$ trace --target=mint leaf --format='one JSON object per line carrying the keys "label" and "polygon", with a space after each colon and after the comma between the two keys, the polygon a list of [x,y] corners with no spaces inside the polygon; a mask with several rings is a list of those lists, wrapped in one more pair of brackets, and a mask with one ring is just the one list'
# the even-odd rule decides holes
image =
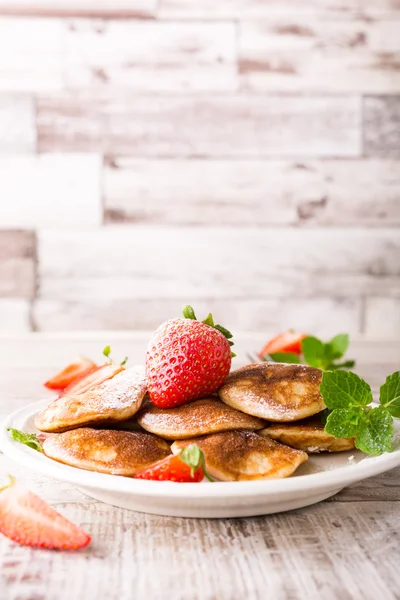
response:
{"label": "mint leaf", "polygon": [[127,364],[128,359],[127,355],[123,360],[122,362],[121,360],[120,366],[125,366],[126,362]]}
{"label": "mint leaf", "polygon": [[391,451],[393,432],[393,418],[386,408],[380,406],[365,413],[359,427],[355,443],[356,447],[367,454],[376,455]]}
{"label": "mint leaf", "polygon": [[328,409],[348,408],[352,406],[359,406],[364,407],[372,401],[372,394],[370,385],[353,372],[341,371],[327,371],[322,374],[322,382],[320,388],[321,395]]}
{"label": "mint leaf", "polygon": [[317,416],[319,417],[321,423],[325,425],[329,416],[332,412],[330,409],[327,408],[319,412]]}
{"label": "mint leaf", "polygon": [[349,338],[348,334],[339,334],[334,337],[331,341],[326,344],[327,350],[332,360],[338,359],[343,357],[348,348],[349,344]]}
{"label": "mint leaf", "polygon": [[10,433],[13,440],[29,447],[40,452],[43,452],[43,449],[36,435],[37,434],[29,433],[17,429],[11,428],[7,428],[7,431]]}
{"label": "mint leaf", "polygon": [[397,418],[400,418],[400,371],[398,371],[387,377],[385,383],[381,386],[380,391],[380,404],[388,410],[391,415]]}
{"label": "mint leaf", "polygon": [[214,327],[214,321],[211,313],[209,313],[209,315],[202,321],[203,323],[212,327]]}
{"label": "mint leaf", "polygon": [[320,391],[326,406],[333,411],[327,417],[325,428],[326,432],[337,437],[355,437],[355,444],[358,449],[368,454],[377,455],[391,451],[396,445],[394,438],[393,417],[400,416],[400,371],[388,376],[380,391],[380,406],[372,408],[368,406],[372,399],[371,387],[353,372],[339,371],[328,371],[323,373]]}
{"label": "mint leaf", "polygon": [[345,409],[334,409],[327,418],[325,428],[325,432],[338,438],[353,438],[357,434],[359,423],[363,416],[363,410],[359,407],[353,407]]}
{"label": "mint leaf", "polygon": [[300,357],[295,353],[287,352],[282,352],[278,353],[273,353],[269,355],[271,359],[275,362],[279,363],[300,364],[301,364],[301,362]]}
{"label": "mint leaf", "polygon": [[353,367],[355,363],[354,361],[347,361],[337,364],[334,361],[342,357],[348,348],[349,342],[349,338],[348,334],[340,334],[332,338],[331,342],[325,343],[313,336],[306,337],[302,342],[302,351],[306,364],[324,370],[332,370],[345,369]]}
{"label": "mint leaf", "polygon": [[328,366],[328,370],[332,370],[349,369],[353,368],[355,365],[355,361],[353,360],[349,360],[341,363],[333,363]]}
{"label": "mint leaf", "polygon": [[317,338],[312,336],[307,336],[309,337],[304,338],[301,343],[303,355],[306,362],[309,366],[320,368],[324,362],[325,352],[325,346],[323,342]]}
{"label": "mint leaf", "polygon": [[189,319],[196,320],[196,316],[193,309],[190,305],[186,305],[183,309],[183,314],[185,318]]}

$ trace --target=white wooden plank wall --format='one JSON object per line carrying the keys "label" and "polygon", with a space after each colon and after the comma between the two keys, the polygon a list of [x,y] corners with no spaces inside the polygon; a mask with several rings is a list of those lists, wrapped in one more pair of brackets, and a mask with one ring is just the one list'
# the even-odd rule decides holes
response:
{"label": "white wooden plank wall", "polygon": [[380,339],[399,338],[400,327],[400,0],[201,0],[81,0],[0,0],[0,331],[152,328],[191,300],[202,313],[210,309],[234,329],[272,332],[291,326],[326,335],[343,330]]}

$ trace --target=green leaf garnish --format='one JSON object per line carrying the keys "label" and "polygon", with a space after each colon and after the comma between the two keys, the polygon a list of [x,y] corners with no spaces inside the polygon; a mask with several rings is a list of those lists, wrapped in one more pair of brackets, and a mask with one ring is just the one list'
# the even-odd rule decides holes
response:
{"label": "green leaf garnish", "polygon": [[307,336],[309,337],[304,338],[301,343],[303,355],[306,363],[310,366],[314,367],[321,368],[324,361],[325,351],[325,346],[323,342],[317,338],[312,336]]}
{"label": "green leaf garnish", "polygon": [[341,371],[327,371],[322,374],[322,382],[320,388],[321,394],[326,405],[329,409],[348,408],[352,406],[367,406],[372,400],[372,394],[370,385],[353,372]]}
{"label": "green leaf garnish", "polygon": [[381,407],[377,407],[364,414],[364,417],[361,422],[357,434],[355,444],[357,448],[366,453],[372,455],[379,455],[385,452],[390,452],[393,434],[393,418],[385,408]]}
{"label": "green leaf garnish", "polygon": [[332,411],[329,409],[327,408],[325,409],[319,413],[318,412],[318,416],[322,424],[326,424],[328,418]]}
{"label": "green leaf garnish", "polygon": [[355,365],[355,361],[353,360],[348,360],[341,363],[333,363],[329,365],[329,370],[338,370],[345,369],[345,370],[353,368]]}
{"label": "green leaf garnish", "polygon": [[381,386],[380,391],[380,402],[381,406],[385,407],[393,417],[400,418],[400,371],[398,371],[387,377],[385,383]]}
{"label": "green leaf garnish", "polygon": [[[103,354],[107,359],[108,357],[108,364],[112,365],[115,364],[115,363],[111,356],[111,349],[110,344],[103,349]],[[120,366],[124,366],[127,362],[128,361],[128,357],[125,357],[121,363],[120,362]]]}
{"label": "green leaf garnish", "polygon": [[[279,363],[297,364],[301,364],[301,362],[300,357],[295,353],[287,352],[282,352],[278,353],[273,353],[269,355],[269,358],[273,361]],[[268,360],[268,358],[263,358],[263,360]]]}
{"label": "green leaf garnish", "polygon": [[356,447],[367,454],[376,455],[391,451],[394,431],[393,424],[393,417],[400,417],[400,372],[396,372],[389,376],[381,387],[380,392],[380,406],[376,407],[369,406],[373,399],[370,385],[353,372],[340,371],[339,370],[323,372],[320,392],[329,412],[326,420],[325,431],[335,437],[354,437]]}
{"label": "green leaf garnish", "polygon": [[190,444],[181,451],[179,455],[180,459],[191,468],[191,477],[193,478],[196,470],[200,467],[202,467],[205,476],[209,481],[213,482],[214,480],[208,473],[206,467],[205,461],[204,454],[197,444]]}
{"label": "green leaf garnish", "polygon": [[303,339],[301,343],[301,355],[289,352],[284,352],[274,353],[269,356],[259,357],[264,361],[271,360],[275,362],[283,362],[295,364],[305,364],[323,370],[344,370],[352,368],[355,364],[355,360],[348,360],[341,362],[334,362],[343,357],[349,346],[349,334],[338,334],[326,343],[314,336],[308,336]]}
{"label": "green leaf garnish", "polygon": [[349,344],[349,334],[338,334],[329,342],[326,345],[331,356],[332,360],[342,358],[346,352],[348,348]]}
{"label": "green leaf garnish", "polygon": [[25,445],[31,448],[40,452],[43,452],[43,448],[36,435],[37,434],[25,432],[17,429],[11,428],[7,428],[7,430],[10,434],[13,440],[17,442]]}
{"label": "green leaf garnish", "polygon": [[327,418],[325,427],[325,431],[334,437],[353,438],[357,433],[360,420],[362,417],[362,409],[358,407],[351,407],[353,408],[340,409],[336,409],[331,412]]}
{"label": "green leaf garnish", "polygon": [[339,334],[326,343],[313,336],[309,336],[302,340],[302,351],[306,364],[324,370],[329,370],[348,369],[353,367],[355,362],[351,360],[340,363],[333,362],[343,357],[349,345],[349,338],[348,334]]}

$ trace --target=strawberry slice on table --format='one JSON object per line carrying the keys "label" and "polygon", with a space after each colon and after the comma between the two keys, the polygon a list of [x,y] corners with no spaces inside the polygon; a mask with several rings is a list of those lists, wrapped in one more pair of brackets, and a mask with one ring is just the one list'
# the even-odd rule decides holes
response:
{"label": "strawberry slice on table", "polygon": [[183,309],[184,319],[175,319],[167,321],[158,328],[150,341],[146,356],[146,373],[148,384],[148,393],[153,404],[163,408],[171,408],[195,399],[203,397],[214,392],[222,385],[230,371],[232,354],[230,349],[233,344],[230,340],[232,334],[222,326],[215,325],[211,314],[203,321],[198,321],[193,310],[189,305]]}
{"label": "strawberry slice on table", "polygon": [[56,390],[61,390],[65,388],[78,378],[85,376],[97,369],[97,365],[92,361],[86,358],[80,358],[63,369],[53,377],[44,383],[45,387]]}
{"label": "strawberry slice on table", "polygon": [[290,330],[279,334],[267,342],[263,347],[259,353],[260,358],[269,355],[277,353],[292,353],[300,355],[302,352],[301,342],[308,334],[295,332]]}
{"label": "strawberry slice on table", "polygon": [[112,364],[107,363],[107,364],[97,367],[90,373],[82,376],[75,380],[68,386],[60,392],[59,397],[60,398],[66,395],[76,395],[84,393],[90,389],[101,384],[105,381],[112,378],[124,369],[124,366]]}
{"label": "strawberry slice on table", "polygon": [[214,481],[207,472],[205,464],[204,454],[196,444],[192,444],[184,448],[178,455],[171,455],[136,473],[135,478],[150,480],[195,483],[201,482],[206,476],[209,481]]}
{"label": "strawberry slice on table", "polygon": [[43,500],[16,482],[10,475],[7,482],[0,489],[0,532],[10,539],[22,545],[49,549],[72,550],[83,548],[89,544],[92,539],[86,533],[61,515]]}

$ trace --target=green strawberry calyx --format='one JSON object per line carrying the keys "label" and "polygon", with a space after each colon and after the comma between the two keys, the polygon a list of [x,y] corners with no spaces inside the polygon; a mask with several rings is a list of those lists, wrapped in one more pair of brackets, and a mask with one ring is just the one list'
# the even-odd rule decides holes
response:
{"label": "green strawberry calyx", "polygon": [[[211,327],[217,330],[227,339],[230,346],[232,347],[235,344],[232,340],[233,334],[223,326],[219,324],[215,324],[213,317],[210,312],[205,319],[200,322]],[[186,305],[183,309],[183,314],[186,319],[198,320],[193,309],[190,305]],[[232,358],[236,356],[236,353],[231,352]]]}
{"label": "green strawberry calyx", "polygon": [[204,454],[197,444],[190,444],[181,451],[179,455],[180,459],[191,468],[191,477],[193,478],[196,470],[201,467],[206,478],[211,482],[215,481],[214,480],[207,471],[206,466]]}

